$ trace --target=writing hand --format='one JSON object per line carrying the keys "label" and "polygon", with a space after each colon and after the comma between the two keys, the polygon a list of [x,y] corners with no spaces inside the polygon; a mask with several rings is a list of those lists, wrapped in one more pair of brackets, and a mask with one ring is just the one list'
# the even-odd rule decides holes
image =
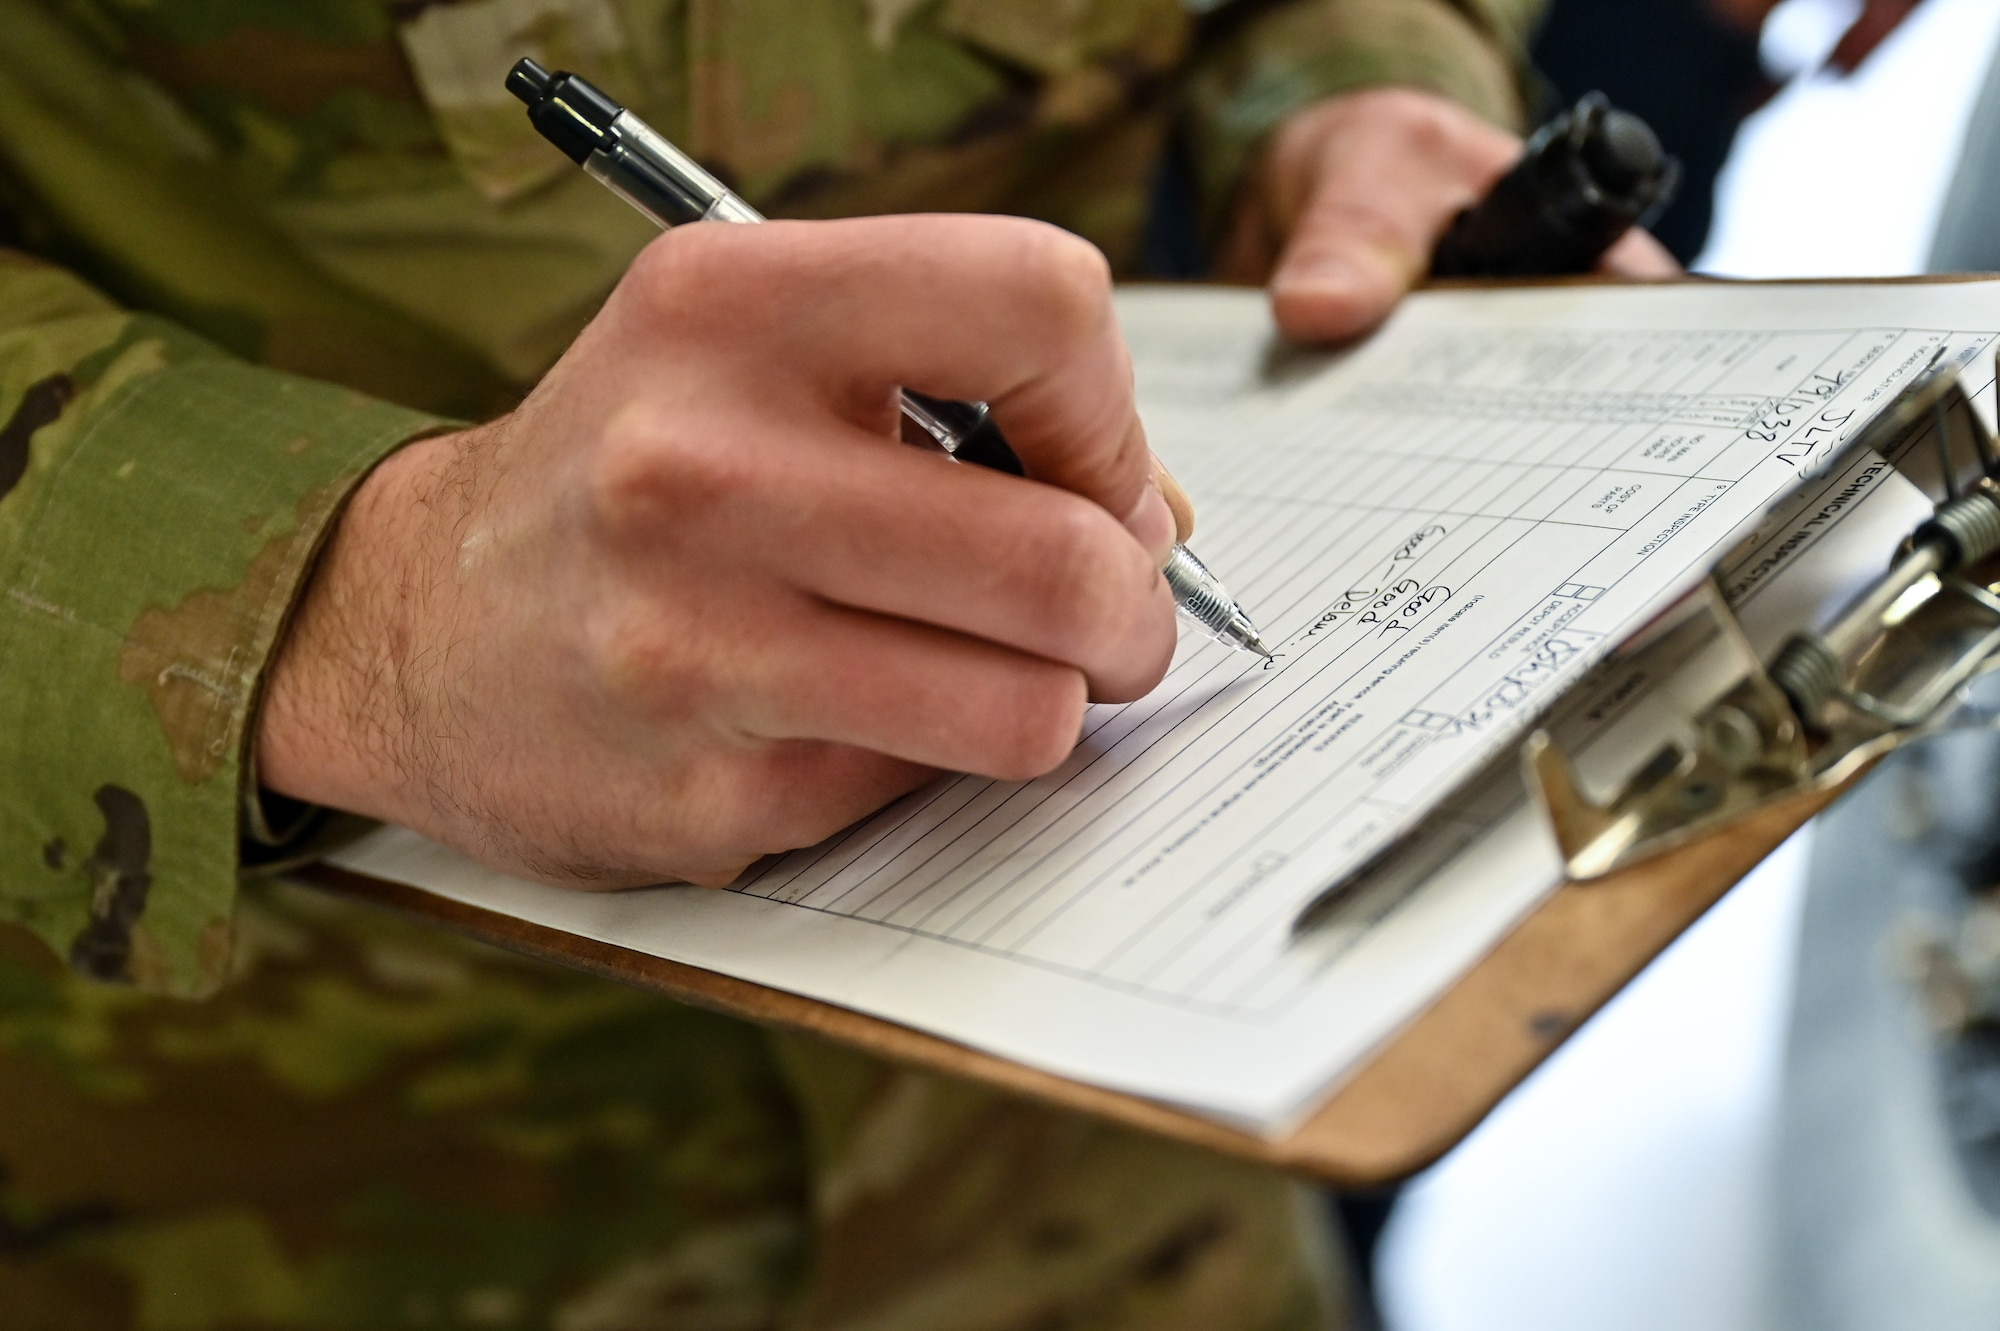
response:
{"label": "writing hand", "polygon": [[[1007,219],[909,217],[675,229],[642,253],[598,316],[516,412],[484,426],[408,446],[360,487],[317,571],[269,677],[257,744],[263,780],[279,792],[412,826],[500,868],[568,885],[613,886],[676,878],[719,885],[763,854],[812,843],[947,768],[1017,779],[1056,767],[1077,740],[1086,698],[1133,699],[1160,679],[1174,649],[1174,605],[1157,570],[1175,532],[1133,405],[1130,363],[1111,311],[1107,268],[1095,249],[1050,227]],[[983,471],[896,443],[898,387],[989,403],[1032,480]]]}

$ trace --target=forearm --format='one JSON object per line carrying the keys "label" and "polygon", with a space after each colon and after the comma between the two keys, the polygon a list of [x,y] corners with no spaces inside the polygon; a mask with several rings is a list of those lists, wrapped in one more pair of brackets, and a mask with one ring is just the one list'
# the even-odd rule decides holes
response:
{"label": "forearm", "polygon": [[452,647],[467,647],[449,622],[449,589],[459,552],[451,548],[457,514],[474,502],[480,441],[497,425],[421,440],[387,458],[358,484],[315,563],[310,594],[302,597],[268,670],[254,738],[258,779],[270,790],[297,800],[412,825],[426,824],[430,791],[421,776],[445,739],[412,719],[450,714],[439,695],[450,688]]}

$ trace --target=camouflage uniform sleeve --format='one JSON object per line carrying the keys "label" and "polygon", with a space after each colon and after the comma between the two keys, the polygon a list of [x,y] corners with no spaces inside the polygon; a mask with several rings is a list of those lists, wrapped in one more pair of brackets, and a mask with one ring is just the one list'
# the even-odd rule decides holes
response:
{"label": "camouflage uniform sleeve", "polygon": [[1325,97],[1369,87],[1395,85],[1425,88],[1449,96],[1496,124],[1519,129],[1525,113],[1526,42],[1544,6],[1543,0],[1293,0],[1264,8],[1204,51],[1187,82],[1184,109],[1206,216],[1217,216],[1265,135],[1294,112]]}
{"label": "camouflage uniform sleeve", "polygon": [[86,974],[191,996],[220,982],[229,947],[250,723],[262,671],[315,554],[352,487],[390,449],[446,423],[343,389],[242,363],[163,319],[124,312],[64,271],[0,249],[0,917],[29,927]]}

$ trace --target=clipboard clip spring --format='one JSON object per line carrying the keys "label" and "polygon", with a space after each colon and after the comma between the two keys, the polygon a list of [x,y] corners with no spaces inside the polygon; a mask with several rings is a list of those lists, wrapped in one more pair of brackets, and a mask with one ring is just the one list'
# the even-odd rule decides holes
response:
{"label": "clipboard clip spring", "polygon": [[[2000,451],[1957,374],[1946,367],[1916,380],[1855,439],[1854,448],[1872,447],[1917,481],[1944,493],[1934,512],[1901,546],[1890,567],[1822,628],[1795,633],[1766,666],[1751,647],[1717,579],[1712,575],[1678,612],[1701,633],[1727,639],[1739,664],[1733,683],[1604,799],[1584,792],[1570,755],[1543,729],[1522,746],[1523,775],[1544,809],[1572,880],[1591,880],[1670,849],[1788,798],[1833,789],[1886,752],[1943,730],[1994,723],[1961,707],[1967,685],[2000,663]],[[1951,447],[1955,433],[1971,442],[1970,459]],[[1927,458],[1918,447],[1926,427],[1935,447]]]}

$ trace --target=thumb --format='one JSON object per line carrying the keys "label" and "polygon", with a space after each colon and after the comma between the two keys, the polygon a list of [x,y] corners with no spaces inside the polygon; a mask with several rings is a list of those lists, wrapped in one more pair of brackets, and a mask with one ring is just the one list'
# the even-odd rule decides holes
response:
{"label": "thumb", "polygon": [[1271,278],[1270,292],[1277,324],[1286,336],[1297,341],[1342,341],[1364,334],[1385,319],[1400,299],[1426,274],[1435,235],[1418,232],[1373,203],[1352,197],[1337,178],[1318,192],[1300,218]]}
{"label": "thumb", "polygon": [[1304,341],[1344,340],[1364,333],[1386,318],[1398,300],[1428,273],[1433,246],[1459,211],[1473,203],[1519,157],[1520,141],[1434,95],[1399,89],[1356,95],[1327,114],[1310,140],[1288,144],[1307,189],[1270,283],[1276,321],[1287,336]]}

